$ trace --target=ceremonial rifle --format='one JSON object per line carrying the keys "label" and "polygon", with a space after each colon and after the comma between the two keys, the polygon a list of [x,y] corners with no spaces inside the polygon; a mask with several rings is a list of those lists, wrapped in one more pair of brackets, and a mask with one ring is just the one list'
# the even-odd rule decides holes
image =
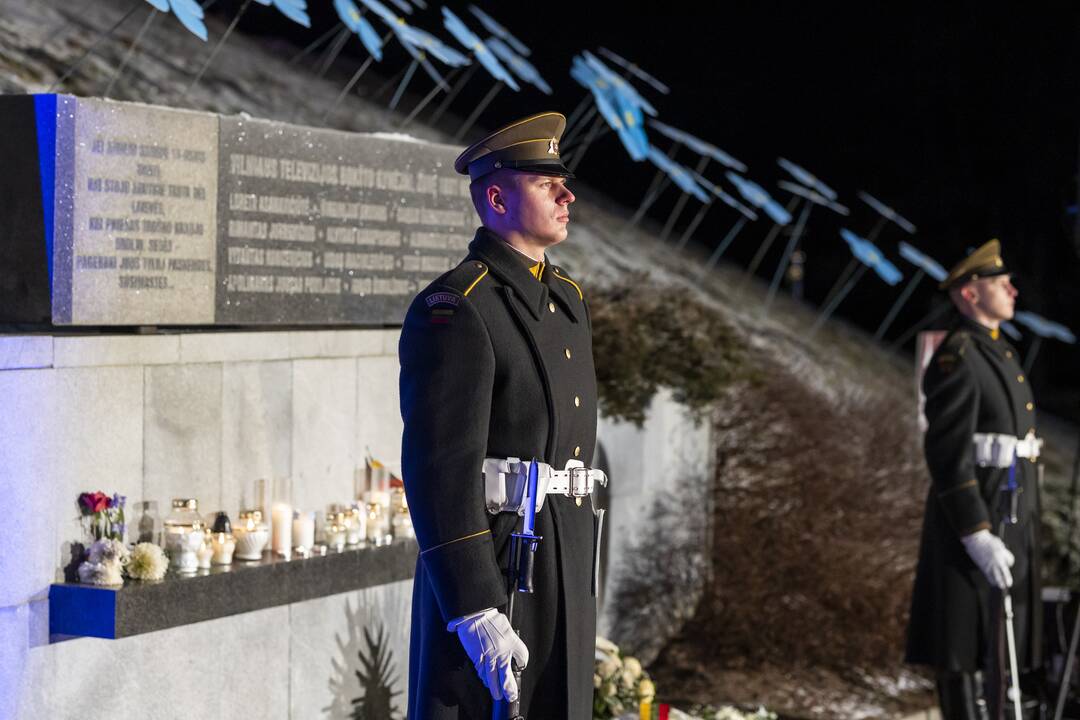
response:
{"label": "ceremonial rifle", "polygon": [[[508,594],[507,615],[514,626],[513,612],[515,595],[519,592],[533,593],[533,583],[534,555],[543,537],[535,534],[536,499],[537,495],[539,465],[534,457],[529,466],[524,503],[523,531],[512,533],[507,571]],[[522,667],[512,660],[512,669],[518,688],[518,699],[514,701],[496,703],[493,716],[495,720],[526,720],[520,709]],[[517,627],[514,632],[521,632]]]}

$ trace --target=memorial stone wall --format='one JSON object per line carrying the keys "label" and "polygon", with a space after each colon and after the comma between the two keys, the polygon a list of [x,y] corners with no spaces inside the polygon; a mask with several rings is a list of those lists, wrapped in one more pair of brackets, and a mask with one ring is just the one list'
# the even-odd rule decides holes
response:
{"label": "memorial stone wall", "polygon": [[0,165],[13,169],[0,188],[23,211],[0,230],[8,249],[0,255],[0,288],[13,302],[0,303],[0,321],[85,326],[385,325],[399,323],[410,299],[429,281],[464,257],[475,223],[466,179],[452,171],[456,148],[393,138],[321,130],[254,119],[66,96],[0,96],[0,127],[21,141],[0,143]]}

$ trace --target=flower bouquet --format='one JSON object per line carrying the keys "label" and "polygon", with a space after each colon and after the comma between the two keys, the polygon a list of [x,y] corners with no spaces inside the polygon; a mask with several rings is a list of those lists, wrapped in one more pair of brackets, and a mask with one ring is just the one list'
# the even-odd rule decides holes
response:
{"label": "flower bouquet", "polygon": [[126,546],[119,540],[108,538],[102,538],[94,542],[89,549],[87,559],[78,567],[78,575],[81,582],[87,584],[107,586],[118,586],[123,584],[123,573],[124,567],[128,562],[130,555]]}
{"label": "flower bouquet", "polygon": [[78,505],[80,509],[84,526],[87,530],[87,534],[95,541],[103,539],[117,540],[122,542],[126,528],[124,508],[126,504],[126,497],[115,493],[110,497],[98,491],[93,493],[85,492],[80,494],[78,498]]}
{"label": "flower bouquet", "polygon": [[613,720],[628,716],[638,718],[650,711],[655,694],[655,687],[637,659],[630,656],[623,657],[615,643],[597,635],[594,668],[594,691],[593,720]]}

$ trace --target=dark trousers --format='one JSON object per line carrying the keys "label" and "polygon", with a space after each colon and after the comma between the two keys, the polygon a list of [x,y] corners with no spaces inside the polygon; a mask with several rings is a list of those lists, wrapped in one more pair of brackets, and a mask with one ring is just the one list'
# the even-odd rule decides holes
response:
{"label": "dark trousers", "polygon": [[941,671],[937,677],[937,686],[942,720],[989,720],[989,713],[984,694],[983,678],[981,673],[973,673]]}

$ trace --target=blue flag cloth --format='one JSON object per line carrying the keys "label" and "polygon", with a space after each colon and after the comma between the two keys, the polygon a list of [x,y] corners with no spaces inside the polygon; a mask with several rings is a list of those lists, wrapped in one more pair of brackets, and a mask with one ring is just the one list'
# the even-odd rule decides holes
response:
{"label": "blue flag cloth", "polygon": [[634,87],[613,71],[598,58],[589,51],[583,51],[581,55],[587,65],[599,76],[600,80],[612,86],[617,94],[623,95],[633,104],[639,107],[648,115],[655,117],[658,113],[654,106],[645,99]]}
{"label": "blue flag cloth", "polygon": [[1056,339],[1069,344],[1076,344],[1076,337],[1068,328],[1061,324],[1050,320],[1033,312],[1027,311],[1017,311],[1014,316],[1015,320],[1041,337]]}
{"label": "blue flag cloth", "polygon": [[272,6],[276,8],[283,14],[291,20],[307,28],[311,28],[311,23],[310,18],[307,13],[307,0],[256,0],[256,2],[268,7]]}
{"label": "blue flag cloth", "polygon": [[711,203],[712,199],[693,178],[688,170],[672,160],[654,146],[649,146],[648,151],[648,159],[660,169],[664,171],[673,182],[685,192],[690,194],[703,203]]}
{"label": "blue flag cloth", "polygon": [[472,52],[475,57],[494,79],[502,82],[516,91],[520,89],[519,85],[497,58],[490,47],[475,34],[468,27],[459,17],[448,8],[444,6],[442,10],[445,28],[466,48]]}
{"label": "blue flag cloth", "polygon": [[776,161],[781,167],[799,182],[805,186],[814,190],[831,200],[837,200],[837,193],[814,175],[800,166],[780,156]]}
{"label": "blue flag cloth", "polygon": [[936,261],[907,243],[902,241],[899,244],[899,253],[904,259],[923,270],[932,278],[938,282],[944,281],[947,276],[946,270]]}
{"label": "blue flag cloth", "polygon": [[488,32],[510,44],[518,54],[527,57],[531,55],[531,50],[504,27],[488,14],[475,5],[470,4],[469,9],[482,25]]}
{"label": "blue flag cloth", "polygon": [[472,63],[468,57],[444,43],[433,35],[414,26],[399,22],[397,30],[398,37],[405,43],[425,52],[436,58],[446,65],[453,67],[467,66]]}
{"label": "blue flag cloth", "polygon": [[204,20],[204,11],[196,0],[145,0],[159,12],[166,13],[172,12],[189,32],[204,41],[208,41],[208,32]]}
{"label": "blue flag cloth", "polygon": [[488,44],[492,52],[500,59],[507,64],[520,79],[535,86],[547,95],[552,95],[553,91],[549,84],[545,81],[536,68],[527,60],[515,52],[503,41],[497,37],[488,38]]}
{"label": "blue flag cloth", "polygon": [[626,97],[619,95],[613,85],[609,82],[593,67],[580,57],[576,56],[572,59],[571,76],[576,81],[591,92],[598,110],[605,121],[616,133],[632,159],[640,162],[648,157],[650,146],[641,121],[640,109],[631,104]]}
{"label": "blue flag cloth", "polygon": [[862,201],[871,207],[882,216],[898,225],[908,233],[914,235],[917,231],[916,226],[899,214],[892,208],[886,205],[868,193],[860,191],[857,194]]}
{"label": "blue flag cloth", "polygon": [[777,182],[778,187],[808,200],[816,204],[830,209],[839,214],[846,216],[850,215],[850,210],[845,206],[827,198],[819,193],[800,184],[781,180]]}
{"label": "blue flag cloth", "polygon": [[903,279],[903,275],[896,266],[886,259],[874,244],[845,228],[841,228],[840,232],[852,253],[860,262],[874,270],[877,275],[890,286],[895,286]]}
{"label": "blue flag cloth", "polygon": [[772,198],[762,187],[732,171],[727,171],[725,176],[735,187],[745,200],[755,207],[764,211],[776,224],[785,225],[790,223],[792,219],[791,214],[781,205]]}
{"label": "blue flag cloth", "polygon": [[648,121],[650,127],[667,137],[682,144],[698,155],[710,157],[730,169],[743,173],[747,170],[746,165],[714,145],[698,138],[685,131],[675,128],[653,118]]}
{"label": "blue flag cloth", "polygon": [[362,15],[358,6],[351,0],[334,0],[334,6],[343,24],[358,36],[370,55],[377,61],[382,61],[382,40],[369,21]]}
{"label": "blue flag cloth", "polygon": [[648,73],[638,66],[612,51],[604,47],[599,47],[598,51],[600,55],[623,68],[636,77],[647,83],[654,89],[662,94],[666,95],[670,93],[670,88],[660,80]]}

